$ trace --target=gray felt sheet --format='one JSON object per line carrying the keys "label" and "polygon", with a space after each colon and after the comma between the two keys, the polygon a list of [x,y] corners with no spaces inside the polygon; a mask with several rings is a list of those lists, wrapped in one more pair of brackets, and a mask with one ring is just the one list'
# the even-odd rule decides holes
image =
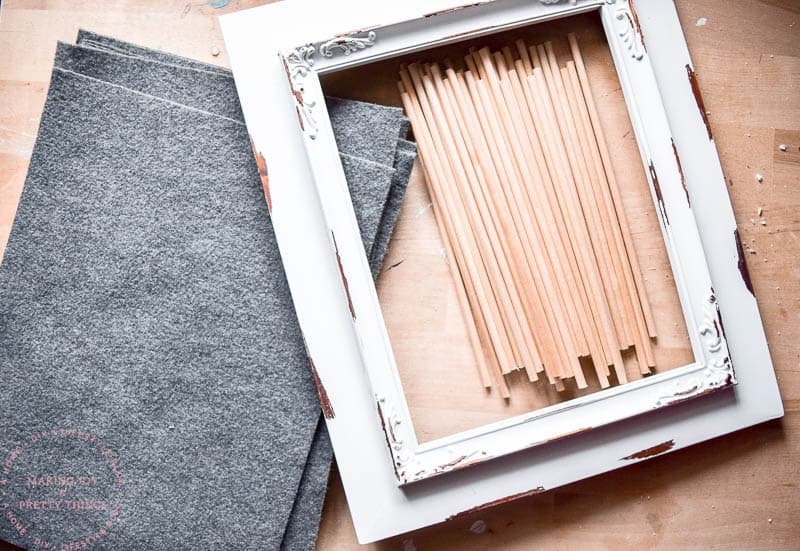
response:
{"label": "gray felt sheet", "polygon": [[195,68],[186,68],[179,65],[102,51],[62,43],[58,43],[54,65],[107,82],[123,86],[155,96],[243,122],[244,121],[232,76]]}
{"label": "gray felt sheet", "polygon": [[[229,71],[215,66],[137,46],[108,37],[82,30],[78,34],[78,47],[59,42],[56,54],[56,65],[95,78],[230,118],[244,121],[232,76]],[[375,215],[389,225],[381,229],[381,239],[367,250],[373,273],[377,274],[386,252],[389,238],[401,206],[410,170],[406,155],[396,155],[397,148],[415,152],[415,144],[404,139],[395,140],[394,136],[404,137],[408,134],[409,122],[400,109],[351,100],[329,98],[327,103],[340,152],[352,157],[346,162],[352,173],[367,174],[376,170],[368,164],[363,164],[359,159],[376,162],[397,170],[398,174],[390,180],[392,200],[390,209],[398,210],[383,212],[383,202],[367,202],[355,206],[364,218],[370,219]],[[366,213],[367,209],[378,209],[376,213]],[[364,235],[374,235],[370,230]],[[353,197],[354,204],[359,201]]]}
{"label": "gray felt sheet", "polygon": [[373,277],[377,277],[388,249],[390,240],[399,215],[416,155],[415,151],[406,151],[400,146],[396,152],[395,173],[378,227],[378,232],[372,245],[369,259]]}
{"label": "gray felt sheet", "polygon": [[[81,31],[83,43],[92,38],[105,49],[126,55],[106,56],[97,51],[88,53],[85,49],[59,45],[56,61],[57,65],[163,98],[233,118],[241,118],[237,98],[229,93],[233,83],[227,70],[212,71],[211,66]],[[393,163],[397,171],[383,167],[379,169],[359,159],[343,155],[343,163],[365,240],[365,246],[370,250],[372,241],[368,238],[380,224],[370,260],[376,272],[385,252],[385,244],[379,245],[391,234],[410,170],[409,155],[397,152]],[[324,428],[324,423],[320,422],[308,458],[281,545],[281,549],[312,549],[324,496],[328,469],[332,452]],[[397,148],[413,151],[414,145],[401,140]],[[386,198],[386,182],[392,182],[386,207],[382,208]],[[402,117],[399,126],[401,135],[405,135],[404,121]],[[193,66],[193,72],[182,72],[184,65]],[[383,251],[376,255],[374,249],[381,246]],[[345,124],[352,124],[345,118],[339,118]],[[396,212],[391,213],[392,205],[396,205]],[[155,56],[160,63],[151,63]],[[375,205],[382,213],[376,215]],[[268,539],[257,539],[262,544]],[[25,217],[21,207],[20,218]],[[4,265],[1,273],[7,271]]]}
{"label": "gray felt sheet", "polygon": [[391,167],[394,163],[397,142],[401,137],[401,130],[405,125],[405,119],[402,108],[384,106],[352,100],[328,97],[326,102],[332,126],[337,127],[336,140],[340,152],[359,156]]}
{"label": "gray felt sheet", "polygon": [[[56,68],[24,191],[0,274],[0,368],[6,400],[0,403],[0,450],[25,446],[2,485],[10,501],[58,497],[49,486],[32,490],[24,482],[33,473],[91,475],[98,479],[93,488],[68,490],[77,498],[103,499],[123,505],[112,529],[92,546],[96,549],[275,549],[280,546],[318,419],[319,409],[244,125]],[[64,512],[23,510],[19,513],[28,527],[26,535],[56,541],[85,538],[109,519],[107,511]],[[125,482],[121,490],[114,482],[114,470],[102,461],[92,461],[90,441],[51,434],[33,443],[30,436],[62,427],[99,437],[112,451]],[[0,523],[0,539],[30,545],[7,523]]]}
{"label": "gray felt sheet", "polygon": [[326,493],[333,451],[327,431],[325,420],[320,416],[307,461],[280,548],[283,551],[310,551],[315,548],[321,514]]}
{"label": "gray felt sheet", "polygon": [[82,29],[80,29],[75,43],[101,50],[164,63],[171,64],[187,68],[213,72],[223,75],[231,76],[232,72],[225,68],[153,49],[140,46]]}
{"label": "gray felt sheet", "polygon": [[[55,64],[93,77],[123,85],[132,89],[230,117],[242,118],[231,76],[221,79],[204,70],[196,71],[180,70],[187,60],[96,35],[125,53],[132,47],[139,55],[152,56],[162,62],[154,62],[146,57],[132,58],[59,43],[56,55]],[[319,422],[301,479],[297,495],[289,517],[286,533],[281,543],[281,548],[291,550],[313,549],[326,488],[329,468],[333,453],[323,422]],[[359,187],[368,189],[361,168],[367,161],[351,158],[346,161],[342,156],[347,180]],[[372,196],[367,193],[354,195],[354,207],[358,213],[364,211],[373,212],[383,204],[371,205]],[[371,228],[364,236],[366,245],[375,234],[376,228]]]}

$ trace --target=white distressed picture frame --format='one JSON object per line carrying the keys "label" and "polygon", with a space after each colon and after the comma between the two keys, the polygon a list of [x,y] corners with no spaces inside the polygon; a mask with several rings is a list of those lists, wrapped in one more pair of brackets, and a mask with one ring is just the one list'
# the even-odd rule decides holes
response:
{"label": "white distressed picture frame", "polygon": [[[580,0],[573,2],[498,0],[460,8],[455,2],[407,2],[403,5],[343,3],[333,7],[310,2],[286,2],[224,17],[222,23],[239,93],[256,152],[264,158],[262,176],[275,228],[359,539],[364,543],[437,522],[459,513],[570,482],[781,415],[782,409],[755,301],[750,289],[721,170],[675,10],[671,0],[634,1],[634,12],[626,0]],[[656,205],[696,361],[688,366],[419,446],[406,405],[340,163],[317,75],[448,43],[589,10],[600,11]],[[690,399],[724,387],[730,390],[697,400]],[[657,28],[650,32],[647,24],[657,18]],[[314,11],[313,24],[304,16]]]}

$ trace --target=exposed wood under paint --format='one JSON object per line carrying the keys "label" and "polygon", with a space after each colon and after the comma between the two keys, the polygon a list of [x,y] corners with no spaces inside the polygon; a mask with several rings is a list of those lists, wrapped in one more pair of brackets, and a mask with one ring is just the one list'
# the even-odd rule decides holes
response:
{"label": "exposed wood under paint", "polygon": [[[383,411],[379,401],[376,402],[378,415],[380,422],[381,429],[384,435],[387,447],[390,452],[393,448],[392,443],[389,432],[387,429],[386,420],[385,420]],[[390,461],[392,465],[395,475],[398,480],[402,480],[401,474],[398,472],[397,465],[393,457],[392,457]]]}
{"label": "exposed wood under paint", "polygon": [[705,108],[703,99],[695,73],[689,64],[685,65],[692,91],[706,128],[709,140],[713,139],[707,112]]}
{"label": "exposed wood under paint", "polygon": [[313,379],[317,389],[323,414],[326,419],[332,419],[335,417],[335,413],[324,386],[321,381],[312,358],[309,354],[308,359],[312,373]]}
{"label": "exposed wood under paint", "polygon": [[674,440],[670,440],[645,449],[628,456],[621,458],[625,460],[646,459],[666,452],[672,449],[675,445]]}
{"label": "exposed wood under paint", "polygon": [[266,161],[262,153],[258,151],[251,136],[250,138],[250,142],[256,162],[258,171],[269,212],[272,213],[272,204],[269,183],[268,169]]}
{"label": "exposed wood under paint", "polygon": [[674,153],[677,165],[681,180],[681,183],[686,196],[687,202],[691,207],[691,202],[687,186],[685,181],[685,177],[679,155],[673,139],[671,139],[672,148]]}
{"label": "exposed wood under paint", "polygon": [[750,275],[739,234],[737,227],[734,231],[734,238],[738,257],[737,261],[738,269],[744,282],[746,287],[753,296],[755,296]]}
{"label": "exposed wood under paint", "polygon": [[640,25],[637,13],[633,2],[629,3],[629,7],[632,19],[632,25],[636,32],[636,35],[639,37],[641,44],[645,51],[647,50],[644,38]]}
{"label": "exposed wood under paint", "polygon": [[434,12],[429,13],[424,15],[423,18],[428,18],[447,14],[462,10],[462,9],[479,6],[489,2],[476,2],[474,3],[468,4],[445,9]]}
{"label": "exposed wood under paint", "polygon": [[530,490],[505,497],[485,503],[449,516],[444,520],[449,521],[455,519],[499,505],[534,495],[542,493],[546,491],[545,487],[539,486]]}
{"label": "exposed wood under paint", "polygon": [[669,226],[669,220],[667,212],[665,206],[662,193],[657,175],[652,160],[650,160],[648,166],[651,177],[654,189],[660,209],[663,215],[665,224]]}
{"label": "exposed wood under paint", "polygon": [[353,320],[355,320],[356,316],[354,307],[347,278],[345,274],[338,247],[334,233],[331,230],[331,236],[333,241],[336,257],[338,267],[348,303],[348,306]]}

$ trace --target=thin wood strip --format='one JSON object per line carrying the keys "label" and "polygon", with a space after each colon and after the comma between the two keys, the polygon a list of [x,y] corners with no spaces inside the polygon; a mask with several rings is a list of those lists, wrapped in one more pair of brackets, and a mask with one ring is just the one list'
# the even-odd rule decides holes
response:
{"label": "thin wood strip", "polygon": [[[578,159],[579,153],[569,139],[569,124],[565,117],[569,107],[564,105],[563,90],[559,89],[560,71],[554,59],[550,59],[544,45],[538,45],[537,49],[546,86],[549,93],[548,107],[552,110],[556,131],[564,147],[564,156],[571,175],[571,184],[568,189],[576,188],[575,198],[581,206],[587,200],[582,192],[587,177]],[[588,210],[583,206],[576,207],[583,217],[583,221],[580,225],[587,229],[588,243],[592,257],[592,265],[596,266],[603,292],[593,297],[599,305],[599,311],[603,326],[610,322],[614,334],[613,338],[606,337],[607,362],[616,366],[619,363],[614,361],[614,356],[621,347],[620,343],[619,318],[614,315],[618,305],[608,281],[608,268],[605,264],[604,255],[598,254],[600,246],[597,242],[596,232],[592,230],[591,206]],[[608,317],[604,314],[608,308]]]}
{"label": "thin wood strip", "polygon": [[438,177],[429,181],[429,185],[440,207],[439,211],[445,219],[445,227],[452,240],[457,264],[471,284],[467,286],[467,294],[473,309],[481,310],[496,356],[501,367],[512,365],[512,356],[504,328],[498,326],[499,316],[494,301],[488,299],[489,295],[488,285],[485,281],[485,274],[476,263],[473,253],[474,249],[470,240],[471,234],[462,219],[460,212],[449,210],[443,194],[444,185],[440,185],[450,177],[441,160],[435,144],[438,133],[432,123],[432,119],[425,115],[430,112],[430,107],[419,94],[420,90],[415,87],[408,72],[404,70],[401,74],[401,78],[414,103],[419,107],[417,124],[430,134],[430,140],[426,142],[427,158],[438,168],[436,172]]}
{"label": "thin wood strip", "polygon": [[532,328],[533,326],[523,305],[523,287],[516,268],[509,259],[513,259],[513,253],[504,232],[503,217],[497,212],[496,205],[491,193],[485,169],[486,159],[479,151],[482,136],[478,136],[479,131],[470,111],[471,107],[466,104],[470,101],[466,87],[461,88],[456,75],[452,68],[447,69],[448,78],[444,79],[439,68],[435,63],[431,69],[438,87],[440,81],[446,89],[447,97],[465,145],[466,152],[472,165],[474,177],[469,180],[474,198],[486,214],[489,237],[490,241],[497,244],[495,248],[500,268],[503,273],[517,318],[520,324],[526,346],[532,360],[524,366],[530,381],[537,380],[542,363]]}
{"label": "thin wood strip", "polygon": [[535,107],[530,89],[524,76],[526,70],[521,60],[516,60],[514,70],[509,70],[508,74],[517,93],[522,95],[520,103],[524,121],[527,126],[530,144],[543,178],[542,182],[551,216],[551,222],[556,231],[556,251],[559,256],[558,263],[563,267],[567,292],[571,289],[575,294],[573,302],[581,329],[585,346],[598,365],[603,365],[603,356],[596,354],[598,350],[602,352],[602,347],[597,345],[595,339],[599,339],[599,334],[594,323],[590,321],[592,314],[588,304],[588,294],[580,274],[574,249],[569,236],[566,217],[556,191],[556,177],[554,166],[544,150],[544,137],[541,122],[537,123],[538,116],[534,115]]}
{"label": "thin wood strip", "polygon": [[468,87],[478,114],[479,123],[485,134],[492,133],[494,148],[490,150],[500,174],[499,185],[500,192],[497,196],[501,201],[501,206],[510,217],[512,231],[506,235],[510,242],[516,239],[517,254],[514,259],[523,279],[523,287],[527,301],[523,305],[536,328],[543,369],[550,382],[555,382],[552,367],[557,361],[558,356],[554,337],[547,322],[547,318],[542,295],[542,289],[536,270],[531,264],[532,253],[529,240],[519,238],[525,235],[525,230],[510,179],[507,172],[511,162],[506,148],[496,144],[503,144],[503,138],[497,127],[489,117],[486,110],[491,102],[488,90],[485,89],[483,81],[474,79],[471,72],[465,74]]}
{"label": "thin wood strip", "polygon": [[500,213],[506,213],[502,217],[506,222],[506,237],[514,249],[513,259],[522,280],[521,285],[523,294],[526,299],[523,304],[529,319],[536,326],[536,340],[542,363],[536,370],[545,372],[550,383],[555,382],[552,372],[545,370],[545,364],[552,365],[556,360],[554,339],[549,329],[541,300],[539,287],[529,262],[530,253],[527,242],[518,237],[524,234],[520,213],[517,209],[505,167],[510,165],[507,148],[499,146],[503,139],[497,128],[495,120],[488,117],[485,111],[491,102],[488,93],[482,86],[483,82],[475,78],[477,67],[469,56],[466,64],[472,69],[464,73],[465,81],[479,125],[488,142],[494,145],[490,150],[490,158],[499,176],[496,182],[500,185],[491,187],[490,191]]}
{"label": "thin wood strip", "polygon": [[[430,127],[434,127],[440,154],[447,161],[450,171],[443,187],[448,209],[464,213],[467,227],[463,230],[472,234],[471,246],[475,248],[471,251],[478,258],[485,271],[485,282],[492,293],[487,298],[498,315],[497,321],[505,330],[514,363],[513,368],[518,369],[531,362],[527,349],[523,354],[521,331],[512,308],[505,284],[499,271],[494,253],[487,237],[480,214],[467,197],[464,188],[468,179],[454,139],[457,129],[450,125],[442,109],[438,91],[429,75],[420,73],[416,65],[411,65],[409,69],[413,81],[419,79],[430,109],[428,115]],[[504,374],[513,371],[512,366],[505,366]],[[492,305],[491,297],[495,297]]]}
{"label": "thin wood strip", "polygon": [[[560,208],[555,198],[552,179],[542,153],[541,144],[536,132],[523,87],[515,69],[501,68],[510,84],[514,98],[513,115],[532,180],[526,190],[533,205],[548,244],[547,250],[564,303],[566,314],[570,320],[580,320],[583,307],[579,290],[579,281],[576,277],[575,261],[571,246],[567,237],[563,218],[559,216]],[[584,329],[588,327],[581,321],[570,324],[578,356],[590,356],[589,340]],[[522,62],[518,60],[514,63],[522,68]]]}
{"label": "thin wood strip", "polygon": [[[554,107],[555,119],[557,123],[557,128],[564,148],[565,158],[572,172],[576,200],[584,219],[583,227],[587,232],[589,247],[588,252],[591,256],[594,252],[591,229],[589,229],[587,216],[594,207],[590,205],[584,209],[580,188],[585,181],[585,176],[581,171],[581,166],[577,161],[577,155],[569,155],[570,152],[575,153],[575,146],[570,132],[572,128],[569,118],[569,110],[564,101],[564,93],[559,70],[555,60],[550,58],[545,46],[539,44],[538,48],[546,77],[551,103]],[[612,365],[620,383],[628,382],[620,351],[621,347],[617,336],[612,309],[613,301],[611,297],[604,296],[605,288],[601,270],[598,279],[600,286],[596,293],[606,335],[609,350],[612,356]],[[591,261],[596,267],[599,260],[596,254]]]}
{"label": "thin wood strip", "polygon": [[[488,208],[495,216],[502,246],[506,248],[506,254],[513,268],[512,273],[518,290],[523,301],[523,308],[529,321],[531,337],[536,344],[537,351],[542,348],[542,337],[532,331],[534,326],[538,326],[544,318],[543,314],[531,313],[533,301],[539,302],[532,279],[533,277],[525,261],[526,256],[514,225],[515,218],[504,193],[505,183],[500,174],[502,170],[499,160],[495,159],[490,151],[491,138],[479,121],[480,100],[473,84],[472,92],[466,80],[473,78],[471,72],[457,74],[452,68],[447,70],[448,80],[455,89],[457,102],[466,118],[472,139],[476,146],[479,163],[484,178],[482,185]],[[536,367],[538,373],[544,370],[540,354],[540,362]]]}
{"label": "thin wood strip", "polygon": [[519,78],[525,71],[520,60],[516,61],[516,71],[509,71],[510,77],[522,91],[524,96],[523,105],[527,108],[522,111],[530,130],[530,136],[537,162],[541,168],[545,192],[552,213],[553,223],[557,230],[556,250],[560,253],[559,262],[565,269],[568,287],[573,289],[576,297],[575,306],[578,311],[577,318],[583,329],[599,381],[603,388],[609,386],[607,368],[604,357],[600,334],[594,321],[594,315],[590,307],[586,283],[580,274],[576,257],[575,247],[570,240],[567,224],[567,215],[556,190],[557,172],[555,163],[545,151],[546,130],[536,109],[532,93],[525,77]]}
{"label": "thin wood strip", "polygon": [[[573,190],[575,186],[570,166],[566,159],[566,154],[560,134],[559,125],[556,119],[557,114],[550,95],[553,91],[547,76],[550,71],[549,63],[542,63],[539,52],[547,58],[543,46],[531,46],[529,50],[534,68],[533,75],[529,79],[529,86],[534,95],[534,100],[539,106],[537,110],[547,130],[550,153],[548,157],[558,166],[553,174],[559,184],[558,192],[563,201],[565,214],[570,215],[576,213],[573,205],[577,200]],[[605,360],[602,367],[606,376],[611,375],[608,366],[614,363],[614,350],[606,336],[606,327],[604,320],[602,303],[592,287],[593,271],[587,271],[587,267],[596,268],[591,264],[585,265],[582,250],[587,245],[583,240],[589,238],[580,231],[584,223],[570,218],[570,237],[573,243],[573,247],[577,247],[579,263],[586,288],[592,314],[592,322],[603,337],[600,341]],[[537,91],[541,94],[536,96]]]}
{"label": "thin wood strip", "polygon": [[580,148],[589,174],[588,189],[594,199],[596,221],[600,223],[597,231],[601,232],[604,245],[604,251],[608,256],[608,263],[613,271],[616,296],[622,308],[622,322],[626,329],[625,333],[630,340],[623,342],[623,348],[634,346],[640,366],[645,365],[643,346],[635,321],[634,309],[626,282],[627,261],[617,253],[614,227],[617,223],[616,218],[609,218],[601,188],[605,185],[605,177],[600,166],[600,173],[597,172],[598,167],[595,161],[600,159],[593,154],[596,150],[591,134],[590,128],[586,126],[586,122],[582,96],[579,86],[576,90],[570,67],[574,73],[574,64],[570,61],[561,70],[566,92],[565,97],[569,105]]}
{"label": "thin wood strip", "polygon": [[600,123],[595,101],[590,88],[589,81],[582,55],[574,33],[569,33],[568,38],[588,110],[593,130],[596,137],[608,184],[609,189],[616,211],[633,277],[638,293],[638,298],[645,320],[649,336],[655,339],[657,335],[651,307],[643,281],[641,269],[635,249],[633,245],[633,241],[616,177],[614,173],[610,155],[605,137]]}
{"label": "thin wood strip", "polygon": [[588,236],[580,231],[582,221],[574,206],[578,200],[569,192],[571,188],[569,169],[563,157],[565,153],[558,147],[560,140],[555,124],[546,108],[544,85],[541,81],[541,68],[534,68],[534,75],[539,75],[539,81],[534,81],[533,75],[526,78],[534,108],[532,112],[535,126],[540,129],[540,138],[553,183],[556,202],[560,205],[572,253],[576,262],[576,274],[586,292],[586,323],[590,326],[589,334],[593,336],[593,361],[599,382],[603,388],[609,386],[608,358],[612,357],[606,337],[605,325],[601,318],[599,300],[595,297],[597,276],[588,258]]}
{"label": "thin wood strip", "polygon": [[[573,172],[573,167],[569,160],[569,154],[562,135],[563,116],[560,107],[559,97],[554,84],[554,78],[544,45],[540,44],[529,50],[534,60],[536,80],[540,83],[541,98],[545,107],[543,114],[545,118],[552,126],[554,139],[553,144],[557,152],[556,157],[561,164],[559,171],[562,176],[562,183],[564,190],[569,196],[569,201],[573,201],[578,207],[580,214],[576,228],[583,231],[580,235],[585,242],[581,241],[587,248],[588,254],[585,258],[590,261],[589,265],[596,274],[598,267],[595,261],[587,226],[581,210],[578,192],[578,174]],[[613,365],[615,356],[619,349],[608,304],[605,299],[604,293],[597,293],[593,290],[588,296],[593,303],[593,310],[598,316],[598,328],[603,336],[602,343],[607,365]],[[606,330],[611,326],[611,336]]]}
{"label": "thin wood strip", "polygon": [[522,208],[524,204],[521,188],[521,178],[518,165],[519,161],[513,153],[510,138],[503,120],[499,115],[498,103],[490,87],[483,60],[476,49],[472,53],[481,79],[477,81],[477,87],[486,117],[494,133],[495,150],[502,154],[503,167],[511,211],[516,214],[517,226],[517,235],[523,237],[522,242],[528,269],[530,270],[543,317],[540,320],[539,331],[546,331],[551,354],[549,361],[545,361],[545,371],[551,384],[556,385],[558,380],[563,374],[563,366],[567,363],[565,350],[559,334],[559,330],[552,318],[552,308],[549,304],[549,298],[543,282],[540,263],[538,262],[530,220]]}
{"label": "thin wood strip", "polygon": [[514,82],[510,77],[504,59],[498,57],[496,61],[497,71],[506,77],[499,80],[500,88],[513,130],[512,145],[523,169],[523,191],[527,201],[528,213],[540,238],[539,244],[533,245],[545,251],[541,259],[543,263],[542,270],[554,310],[554,318],[559,327],[573,375],[579,388],[585,388],[587,385],[579,359],[580,355],[588,355],[588,347],[580,323],[568,323],[577,319],[578,314],[573,299],[573,290],[569,288],[566,272],[569,263],[558,256],[558,251],[563,251],[546,193],[541,193],[545,178],[540,168],[546,171],[546,167],[539,165],[532,149],[531,143],[535,136],[530,136],[525,128],[523,111],[521,107],[525,105],[525,97],[514,89]]}
{"label": "thin wood strip", "polygon": [[541,295],[544,303],[549,304],[550,308],[545,310],[549,326],[554,336],[559,356],[560,363],[554,367],[554,375],[563,378],[574,376],[574,363],[580,367],[570,332],[565,330],[566,321],[547,261],[542,252],[545,246],[535,217],[530,211],[524,190],[526,169],[521,147],[513,121],[508,109],[511,98],[505,98],[509,91],[503,92],[498,73],[488,48],[483,48],[477,52],[488,81],[494,104],[495,113],[500,115],[500,121],[506,137],[506,143],[510,144],[517,167],[517,171],[512,181],[516,199],[523,214],[522,219],[526,234],[532,241],[532,262],[539,272],[544,291]]}
{"label": "thin wood strip", "polygon": [[[627,335],[630,340],[623,344],[635,347],[639,342],[635,319],[634,304],[629,300],[630,296],[628,285],[629,267],[623,245],[622,255],[617,245],[622,243],[618,239],[619,231],[617,219],[613,212],[613,207],[607,199],[607,195],[604,191],[606,181],[584,100],[577,77],[574,62],[570,60],[566,64],[562,74],[581,146],[589,171],[591,187],[598,207],[598,213],[603,229],[620,292],[623,298],[624,322],[627,327]],[[611,207],[611,213],[607,207]]]}
{"label": "thin wood strip", "polygon": [[523,39],[519,39],[514,43],[517,47],[520,58],[524,68],[524,73],[521,74],[529,75],[532,74],[533,68],[532,62],[526,45]]}
{"label": "thin wood strip", "polygon": [[564,138],[568,143],[568,150],[571,154],[570,159],[578,174],[576,181],[579,187],[578,195],[582,205],[585,219],[596,260],[600,269],[600,275],[611,313],[612,320],[617,339],[617,345],[620,350],[627,349],[628,336],[625,320],[624,299],[619,287],[607,241],[604,237],[604,229],[597,211],[598,206],[594,198],[589,168],[583,152],[576,123],[573,116],[570,96],[563,82],[565,76],[565,69],[558,70],[559,74],[556,84],[561,97],[561,102],[564,113],[564,126],[562,130],[566,131]]}
{"label": "thin wood strip", "polygon": [[[496,117],[490,115],[494,110],[489,94],[484,82],[475,78],[472,71],[467,71],[464,76],[483,132],[494,146],[490,151],[499,177],[498,181],[500,193],[495,196],[501,200],[503,209],[509,213],[512,223],[513,234],[508,236],[522,254],[515,255],[515,260],[527,283],[523,288],[527,290],[529,300],[525,303],[536,326],[541,357],[546,367],[558,361],[554,338],[550,331],[542,301],[542,289],[529,260],[533,257],[528,239],[521,238],[525,233],[521,215],[517,207],[511,182],[512,164],[505,141]],[[544,369],[551,383],[555,382],[552,370]],[[475,68],[474,62],[470,59],[469,65]]]}
{"label": "thin wood strip", "polygon": [[576,181],[580,188],[579,197],[584,205],[584,213],[595,256],[599,266],[601,278],[611,311],[619,349],[626,349],[632,341],[630,334],[631,324],[627,317],[625,307],[625,299],[620,287],[619,280],[622,276],[615,272],[608,240],[604,238],[604,229],[598,213],[597,205],[590,200],[593,194],[592,181],[593,175],[590,170],[570,101],[569,88],[563,83],[567,79],[564,68],[559,68],[551,42],[546,42],[545,47],[554,83],[558,92],[558,101],[561,106],[563,121],[562,131],[565,129],[571,143],[569,159],[578,170]]}
{"label": "thin wood strip", "polygon": [[607,193],[607,183],[589,118],[584,96],[581,90],[574,62],[570,61],[566,63],[566,70],[571,86],[571,98],[574,103],[574,110],[578,115],[579,128],[583,138],[584,148],[591,158],[594,171],[593,185],[596,199],[605,229],[609,245],[614,244],[614,255],[615,269],[620,275],[620,283],[625,299],[626,312],[631,328],[639,369],[642,374],[649,374],[651,366],[655,365],[654,354],[639,303],[638,298],[621,236],[618,220],[615,215],[612,203]]}
{"label": "thin wood strip", "polygon": [[[582,205],[580,189],[583,177],[576,159],[570,152],[574,153],[575,147],[570,131],[569,114],[568,107],[564,104],[563,85],[559,89],[560,73],[557,66],[552,63],[543,47],[538,46],[543,69],[547,72],[547,86],[550,93],[550,101],[554,111],[557,128],[563,147],[564,157],[571,170],[573,186],[568,187],[573,194],[577,212],[582,214],[584,220],[579,225],[586,236],[586,261],[591,270],[597,270],[598,257],[593,256],[592,235],[586,224],[587,216],[586,210]],[[593,271],[594,281],[598,286],[594,288],[593,294],[600,308],[600,312],[613,365],[619,382],[624,383],[627,379],[620,353],[620,347],[614,326],[610,308],[611,299],[606,298],[601,273],[599,277],[597,271]]]}
{"label": "thin wood strip", "polygon": [[500,311],[497,298],[494,294],[486,267],[479,253],[473,227],[464,218],[463,208],[459,205],[455,194],[456,184],[454,180],[455,167],[442,148],[447,131],[439,126],[433,113],[432,106],[417,66],[413,64],[406,69],[416,90],[415,91],[424,117],[431,135],[435,153],[442,169],[443,183],[439,188],[442,208],[449,213],[453,221],[451,228],[460,242],[463,262],[466,270],[470,272],[474,280],[477,300],[482,309],[496,347],[502,351],[498,356],[502,372],[506,374],[521,366],[521,359],[513,345],[505,323]]}
{"label": "thin wood strip", "polygon": [[[514,287],[510,269],[500,247],[493,247],[492,243],[500,242],[490,212],[480,206],[482,202],[482,193],[474,188],[480,185],[473,161],[474,156],[466,149],[472,145],[466,134],[455,99],[450,96],[437,66],[430,66],[431,76],[424,75],[423,80],[438,124],[442,130],[449,130],[444,136],[444,142],[462,185],[455,186],[478,237],[479,252],[488,270],[492,287],[500,299],[501,311],[510,326],[514,346],[518,347],[522,362],[532,380],[538,379],[535,369],[539,354],[529,351],[529,339],[523,328],[527,328],[527,321]],[[443,109],[442,103],[448,105],[448,109]]]}
{"label": "thin wood strip", "polygon": [[[577,243],[582,276],[585,276],[588,287],[591,291],[589,297],[592,310],[599,328],[604,336],[602,341],[606,358],[605,364],[615,365],[615,371],[624,373],[624,367],[611,320],[611,316],[591,248],[590,238],[588,234],[568,159],[567,148],[562,139],[558,124],[555,120],[556,113],[552,106],[543,74],[542,68],[535,68],[533,77],[529,77],[529,82],[533,83],[532,89],[536,103],[541,106],[539,110],[548,132],[551,154],[559,166],[558,171],[560,175],[560,192],[564,194],[565,203],[570,206],[566,209],[569,214],[572,228],[573,243]],[[619,382],[626,382],[626,378]]]}
{"label": "thin wood strip", "polygon": [[[587,321],[593,328],[592,332],[597,338],[594,345],[598,345],[605,361],[593,362],[601,384],[607,386],[610,374],[609,365],[613,363],[613,349],[609,346],[602,314],[603,309],[596,296],[592,283],[594,275],[586,267],[585,259],[590,257],[584,255],[583,249],[588,246],[588,237],[580,231],[583,224],[581,217],[577,217],[574,205],[578,201],[570,190],[574,189],[571,170],[566,160],[555,115],[543,73],[549,66],[543,66],[535,45],[528,48],[532,63],[534,73],[525,79],[533,104],[532,112],[537,126],[542,128],[542,143],[544,148],[546,161],[553,179],[557,199],[561,207],[567,231],[578,267],[576,271],[579,275],[584,287],[587,312]],[[533,75],[539,75],[538,79],[534,80]],[[536,85],[537,82],[541,85],[539,90]]]}
{"label": "thin wood strip", "polygon": [[[457,266],[451,266],[451,273],[454,279],[459,303],[464,316],[476,360],[480,379],[484,388],[490,388],[492,377],[486,362],[492,365],[500,394],[504,398],[510,398],[510,391],[501,373],[500,368],[484,318],[480,309],[472,309],[467,295],[472,286],[463,276]],[[415,134],[419,147],[419,157],[428,182],[441,178],[437,164],[428,159],[427,155],[432,147],[428,130],[416,105],[403,83],[398,83],[404,108],[410,120],[414,121]],[[442,212],[436,197],[433,193],[431,199],[435,214],[435,218],[448,259],[452,262],[457,258],[447,227],[448,222]]]}

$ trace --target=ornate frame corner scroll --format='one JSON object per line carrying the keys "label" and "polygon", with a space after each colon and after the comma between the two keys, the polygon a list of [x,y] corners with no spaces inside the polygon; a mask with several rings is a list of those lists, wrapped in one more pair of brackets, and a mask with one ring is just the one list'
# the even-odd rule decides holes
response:
{"label": "ornate frame corner scroll", "polygon": [[368,31],[365,36],[358,36],[354,34],[338,36],[322,42],[305,44],[282,52],[279,55],[286,70],[301,128],[309,139],[316,139],[319,129],[314,111],[319,101],[307,97],[305,81],[308,76],[312,74],[315,64],[315,57],[318,53],[322,58],[331,58],[338,54],[346,56],[374,45],[376,41],[377,35],[375,31]]}

